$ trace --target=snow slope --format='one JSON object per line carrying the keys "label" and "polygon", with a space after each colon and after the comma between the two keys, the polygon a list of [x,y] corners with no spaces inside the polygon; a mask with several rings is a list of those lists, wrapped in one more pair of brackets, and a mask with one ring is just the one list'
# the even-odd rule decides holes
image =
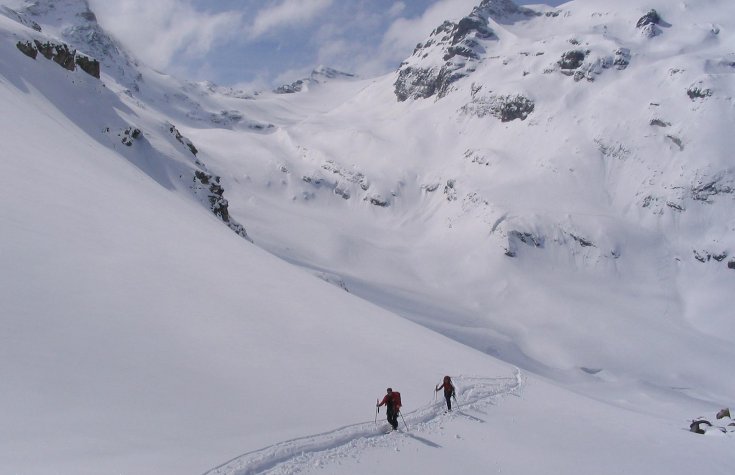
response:
{"label": "snow slope", "polygon": [[[96,27],[85,1],[39,2],[37,15],[13,1],[0,15],[0,89],[3,172],[0,184],[0,299],[3,303],[0,370],[5,382],[0,472],[7,473],[329,473],[422,472],[689,473],[705,465],[709,473],[725,473],[733,462],[731,434],[713,430],[703,437],[687,432],[690,420],[731,404],[732,323],[727,313],[733,221],[730,187],[732,106],[730,4],[708,1],[684,11],[665,2],[620,2],[614,11],[602,2],[570,2],[558,14],[516,22],[490,21],[498,38],[469,76],[456,82],[444,96],[398,102],[393,88],[398,74],[375,79],[333,78],[314,82],[298,94],[249,94],[207,84],[186,84],[139,65],[118,45],[98,80],[80,70],[68,71],[39,55],[35,60],[21,54],[15,44],[34,40],[66,42],[84,52],[89,39],[68,33]],[[593,50],[604,40],[631,50],[631,65],[578,81],[552,68],[573,37]],[[373,401],[389,385],[402,392],[409,431],[384,435],[374,421]],[[529,95],[537,106],[526,119],[504,122],[479,112],[495,100],[488,90]],[[429,391],[444,374],[456,375],[461,410],[446,416]],[[233,221],[243,223],[254,244],[233,232],[210,208],[213,177],[219,176]],[[652,5],[669,24],[658,37],[643,36],[634,23]],[[689,99],[686,88],[700,79],[714,90],[711,97]],[[689,185],[718,176],[714,186],[697,190]],[[662,134],[653,117],[677,130]],[[589,21],[606,17],[607,30]],[[141,137],[124,142],[134,128]],[[667,134],[683,139],[684,151]]]}

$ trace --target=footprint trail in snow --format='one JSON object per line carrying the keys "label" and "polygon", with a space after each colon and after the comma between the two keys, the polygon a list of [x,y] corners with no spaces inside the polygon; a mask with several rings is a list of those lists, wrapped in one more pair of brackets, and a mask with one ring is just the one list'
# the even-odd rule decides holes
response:
{"label": "footprint trail in snow", "polygon": [[[396,444],[393,437],[427,432],[444,420],[449,417],[465,417],[482,422],[470,415],[463,413],[463,409],[480,409],[493,404],[501,397],[520,394],[524,379],[518,369],[512,377],[489,378],[466,376],[458,376],[453,378],[457,391],[458,403],[453,413],[445,414],[443,398],[402,415],[410,430],[410,434],[402,434],[400,430],[406,430],[401,419],[398,433],[385,434],[383,422],[377,425],[372,421],[350,425],[319,434],[302,437],[278,443],[237,457],[209,471],[205,475],[290,474],[347,457],[356,456],[366,449],[378,447],[392,447]],[[417,440],[430,444],[430,441],[413,436]]]}

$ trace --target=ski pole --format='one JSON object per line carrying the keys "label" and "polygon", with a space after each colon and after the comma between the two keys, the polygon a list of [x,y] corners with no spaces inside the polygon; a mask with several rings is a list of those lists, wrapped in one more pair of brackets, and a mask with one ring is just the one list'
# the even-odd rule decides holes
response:
{"label": "ski pole", "polygon": [[406,426],[406,431],[408,432],[409,430],[405,421],[405,419],[402,414],[402,412],[399,412],[399,414],[404,423],[405,428]]}
{"label": "ski pole", "polygon": [[377,425],[377,416],[379,412],[379,401],[380,400],[376,399],[376,405],[375,422],[376,427]]}

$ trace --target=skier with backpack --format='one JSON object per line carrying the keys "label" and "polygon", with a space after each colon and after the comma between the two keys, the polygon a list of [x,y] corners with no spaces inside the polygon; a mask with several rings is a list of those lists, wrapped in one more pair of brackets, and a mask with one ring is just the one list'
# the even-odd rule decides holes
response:
{"label": "skier with backpack", "polygon": [[382,401],[376,404],[377,408],[384,405],[386,406],[387,420],[393,428],[393,430],[398,430],[398,416],[400,412],[401,404],[401,397],[399,392],[391,390],[393,388],[387,388],[386,393]]}
{"label": "skier with backpack", "polygon": [[456,402],[455,388],[451,380],[450,376],[444,376],[442,385],[437,385],[435,388],[435,393],[443,389],[448,411],[451,411],[451,399],[454,398]]}

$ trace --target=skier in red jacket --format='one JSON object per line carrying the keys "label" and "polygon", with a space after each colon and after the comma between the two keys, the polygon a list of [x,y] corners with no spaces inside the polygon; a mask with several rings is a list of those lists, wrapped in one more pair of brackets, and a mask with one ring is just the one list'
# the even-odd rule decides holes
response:
{"label": "skier in red jacket", "polygon": [[392,391],[392,388],[387,388],[386,392],[387,392],[382,401],[375,406],[378,407],[386,405],[387,421],[390,423],[394,430],[398,430],[398,416],[400,411],[401,405],[400,393]]}
{"label": "skier in red jacket", "polygon": [[443,383],[440,387],[438,384],[435,388],[436,392],[437,392],[443,389],[448,411],[451,411],[451,400],[453,396],[456,401],[455,389],[449,376],[444,376]]}

